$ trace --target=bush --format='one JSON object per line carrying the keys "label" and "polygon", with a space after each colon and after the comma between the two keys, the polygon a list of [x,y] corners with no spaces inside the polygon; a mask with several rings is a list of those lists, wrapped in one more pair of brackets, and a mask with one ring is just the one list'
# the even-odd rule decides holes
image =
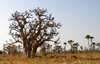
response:
{"label": "bush", "polygon": [[2,51],[0,49],[0,54],[2,54]]}

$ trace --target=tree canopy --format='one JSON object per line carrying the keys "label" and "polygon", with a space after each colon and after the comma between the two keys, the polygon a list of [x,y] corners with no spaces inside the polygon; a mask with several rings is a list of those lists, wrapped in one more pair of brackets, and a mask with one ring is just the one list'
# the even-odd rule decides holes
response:
{"label": "tree canopy", "polygon": [[9,25],[10,30],[9,34],[13,37],[14,41],[14,42],[11,43],[16,43],[20,42],[23,46],[23,52],[24,50],[23,54],[25,52],[28,57],[30,57],[35,53],[36,53],[37,48],[43,44],[43,43],[47,41],[51,41],[56,42],[52,40],[54,39],[53,38],[59,34],[57,30],[58,29],[62,26],[60,25],[62,24],[54,22],[54,16],[53,18],[51,14],[47,15],[47,9],[41,9],[38,7],[39,8],[35,9],[23,12],[24,13],[21,13],[17,11],[11,15],[10,21],[14,21],[10,24],[10,27]]}

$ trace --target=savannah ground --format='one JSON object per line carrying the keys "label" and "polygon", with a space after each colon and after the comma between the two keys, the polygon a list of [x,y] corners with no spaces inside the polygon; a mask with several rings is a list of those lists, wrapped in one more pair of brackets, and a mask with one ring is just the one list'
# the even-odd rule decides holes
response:
{"label": "savannah ground", "polygon": [[[1,54],[0,57],[0,64],[100,64],[100,53],[83,53],[81,54],[68,54],[64,55],[66,54],[60,54],[59,57],[57,53],[56,55],[54,54],[50,54],[46,56],[48,57],[44,57],[40,55],[36,55],[39,56],[33,59],[30,59],[26,57],[22,57],[18,55],[15,56],[9,55],[6,54],[6,55]],[[77,57],[77,59],[73,58],[70,57],[75,56]]]}

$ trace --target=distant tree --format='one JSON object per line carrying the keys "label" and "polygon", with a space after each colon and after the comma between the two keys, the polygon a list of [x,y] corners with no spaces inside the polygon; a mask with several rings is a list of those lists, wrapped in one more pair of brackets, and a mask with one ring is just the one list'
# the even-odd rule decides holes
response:
{"label": "distant tree", "polygon": [[[91,43],[92,45],[92,39],[94,39],[94,37],[92,36],[90,36]],[[91,48],[91,45],[90,46]]]}
{"label": "distant tree", "polygon": [[65,41],[64,44],[65,45],[64,47],[64,51],[66,54],[66,47],[67,43]]}
{"label": "distant tree", "polygon": [[11,54],[11,51],[12,49],[10,45],[6,46],[6,49],[9,55]]}
{"label": "distant tree", "polygon": [[95,52],[95,47],[96,43],[94,42],[92,42],[93,52]]}
{"label": "distant tree", "polygon": [[53,54],[56,53],[56,49],[53,49],[52,52]]}
{"label": "distant tree", "polygon": [[72,49],[76,52],[77,52],[79,44],[78,43],[74,43],[73,46],[74,49]]}
{"label": "distant tree", "polygon": [[22,46],[20,45],[17,46],[18,52],[18,54],[20,54],[22,49]]}
{"label": "distant tree", "polygon": [[5,54],[7,52],[6,45],[7,44],[3,44],[3,50]]}
{"label": "distant tree", "polygon": [[83,50],[83,46],[80,46],[80,52],[83,53],[84,51]]}
{"label": "distant tree", "polygon": [[100,43],[97,43],[96,46],[98,46],[99,51],[100,49]]}
{"label": "distant tree", "polygon": [[61,53],[62,49],[62,47],[57,45],[56,49],[59,54]]}
{"label": "distant tree", "polygon": [[70,44],[71,48],[71,52],[72,54],[72,49],[73,45],[71,44],[75,41],[72,40],[69,40],[68,43]]}
{"label": "distant tree", "polygon": [[88,41],[88,50],[90,48],[89,39],[90,39],[90,35],[86,35],[86,37],[85,37]]}
{"label": "distant tree", "polygon": [[50,48],[51,50],[52,45],[48,44],[47,45],[48,53],[50,53]]}
{"label": "distant tree", "polygon": [[27,57],[33,58],[31,57],[34,56],[37,50],[37,48],[41,46],[44,42],[49,41],[56,42],[53,40],[52,39],[60,33],[57,32],[57,28],[58,30],[61,26],[61,24],[59,23],[54,22],[54,16],[53,18],[51,14],[49,15],[45,14],[47,13],[47,9],[42,9],[38,8],[33,10],[27,11],[26,11],[23,13],[21,13],[17,11],[13,14],[12,15],[10,19],[10,20],[14,21],[10,24],[9,28],[10,28],[9,34],[12,35],[12,36],[15,41],[11,43],[18,43],[20,42],[23,46],[23,53],[25,53]]}
{"label": "distant tree", "polygon": [[54,44],[56,48],[57,44],[60,44],[59,39],[61,38],[58,38],[54,43]]}
{"label": "distant tree", "polygon": [[83,52],[83,46],[80,46],[80,48]]}
{"label": "distant tree", "polygon": [[50,53],[52,53],[52,45],[50,45]]}
{"label": "distant tree", "polygon": [[92,43],[92,39],[94,39],[94,37],[92,36],[90,36],[91,43]]}
{"label": "distant tree", "polygon": [[47,53],[47,50],[46,52],[47,47],[47,43],[43,43],[41,46],[40,52],[44,57]]}

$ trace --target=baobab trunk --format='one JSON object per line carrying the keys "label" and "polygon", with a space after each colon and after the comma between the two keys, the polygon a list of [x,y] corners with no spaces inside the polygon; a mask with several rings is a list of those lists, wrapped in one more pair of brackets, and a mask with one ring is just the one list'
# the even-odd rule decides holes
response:
{"label": "baobab trunk", "polygon": [[38,47],[36,46],[32,47],[32,48],[28,53],[28,57],[32,58],[31,59],[35,57],[36,53]]}
{"label": "baobab trunk", "polygon": [[24,58],[25,52],[24,42],[22,40],[22,46],[23,50],[22,55]]}

